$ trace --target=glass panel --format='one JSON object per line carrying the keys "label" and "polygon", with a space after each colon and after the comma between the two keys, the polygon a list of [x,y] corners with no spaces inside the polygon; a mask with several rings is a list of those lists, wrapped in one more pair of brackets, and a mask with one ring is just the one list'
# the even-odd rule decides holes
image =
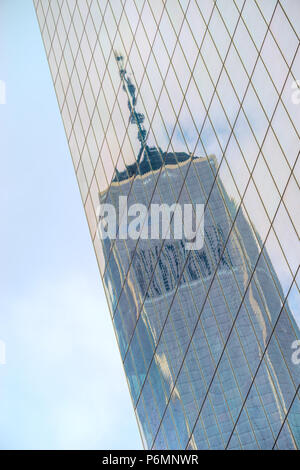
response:
{"label": "glass panel", "polygon": [[[146,447],[158,449],[290,449],[300,447],[299,421],[300,407],[299,396],[300,368],[298,362],[299,318],[299,182],[300,120],[299,77],[299,25],[300,5],[298,1],[217,0],[134,0],[53,2],[45,1],[34,2],[93,242],[143,441]],[[199,204],[204,206],[204,225],[196,217]],[[188,204],[194,225],[183,217]],[[112,218],[100,212],[104,203]],[[153,206],[161,208],[159,214],[152,213]]]}

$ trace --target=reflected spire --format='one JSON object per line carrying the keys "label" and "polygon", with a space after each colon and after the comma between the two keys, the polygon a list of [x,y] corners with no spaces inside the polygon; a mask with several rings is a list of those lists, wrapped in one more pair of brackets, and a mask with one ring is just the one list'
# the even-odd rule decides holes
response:
{"label": "reflected spire", "polygon": [[147,145],[148,133],[144,126],[145,115],[136,110],[137,99],[136,94],[136,87],[132,82],[125,68],[124,60],[124,56],[118,52],[114,51],[116,61],[119,69],[119,73],[122,83],[122,89],[126,92],[128,100],[128,108],[130,112],[129,122],[137,126],[138,130],[137,136],[141,146],[135,163],[126,166],[126,170],[119,172],[116,166],[115,171],[115,177],[112,182],[124,180],[134,175],[149,173],[158,169],[164,165],[173,164],[171,165],[177,164],[190,158],[191,156],[184,152],[165,152],[159,147]]}
{"label": "reflected spire", "polygon": [[120,78],[121,78],[123,90],[126,92],[128,99],[128,106],[130,113],[129,122],[137,126],[138,128],[138,134],[137,136],[141,146],[137,159],[137,163],[139,163],[142,155],[146,147],[147,132],[143,124],[145,119],[144,114],[138,112],[136,109],[137,100],[136,95],[136,88],[132,82],[124,66],[124,57],[120,54],[115,51],[115,57],[118,65]]}

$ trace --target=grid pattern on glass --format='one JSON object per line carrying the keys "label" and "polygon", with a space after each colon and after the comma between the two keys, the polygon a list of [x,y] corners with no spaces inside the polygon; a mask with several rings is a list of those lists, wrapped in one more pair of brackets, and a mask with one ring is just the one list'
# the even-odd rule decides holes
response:
{"label": "grid pattern on glass", "polygon": [[[147,448],[254,449],[300,448],[300,365],[293,359],[293,347],[299,339],[299,182],[300,62],[298,17],[300,8],[298,0],[110,0],[34,0],[35,7],[97,258],[118,340],[125,371],[144,444]],[[205,234],[203,250],[188,253],[177,240],[113,240],[103,244],[97,236],[99,198],[116,206],[119,195],[125,195],[133,203],[185,203],[205,205]],[[128,94],[121,79],[115,52],[122,55],[147,131],[146,143],[142,149],[136,126],[129,123]]]}

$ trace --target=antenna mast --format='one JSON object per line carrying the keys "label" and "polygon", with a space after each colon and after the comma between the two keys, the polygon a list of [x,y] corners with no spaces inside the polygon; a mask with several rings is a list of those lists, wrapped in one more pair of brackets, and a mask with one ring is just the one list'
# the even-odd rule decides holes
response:
{"label": "antenna mast", "polygon": [[147,132],[143,124],[145,119],[145,115],[136,111],[136,105],[137,101],[136,94],[136,89],[130,78],[127,73],[126,69],[124,67],[124,57],[116,52],[115,53],[115,57],[118,65],[120,78],[121,78],[123,89],[126,93],[128,98],[128,107],[130,112],[129,123],[137,125],[138,129],[138,134],[137,136],[141,146],[137,159],[138,164],[139,163],[144,150],[146,148]]}

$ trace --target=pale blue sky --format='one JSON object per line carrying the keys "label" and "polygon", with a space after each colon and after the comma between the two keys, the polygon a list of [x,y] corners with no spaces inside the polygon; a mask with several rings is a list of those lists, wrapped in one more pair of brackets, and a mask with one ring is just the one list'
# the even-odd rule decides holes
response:
{"label": "pale blue sky", "polygon": [[6,343],[6,365],[0,365],[0,449],[110,449],[141,448],[141,443],[103,291],[74,172],[33,6],[32,0],[0,0],[0,80],[6,81],[7,105],[0,105],[0,151],[1,161],[0,184],[0,205],[2,218],[0,252],[0,339]]}

